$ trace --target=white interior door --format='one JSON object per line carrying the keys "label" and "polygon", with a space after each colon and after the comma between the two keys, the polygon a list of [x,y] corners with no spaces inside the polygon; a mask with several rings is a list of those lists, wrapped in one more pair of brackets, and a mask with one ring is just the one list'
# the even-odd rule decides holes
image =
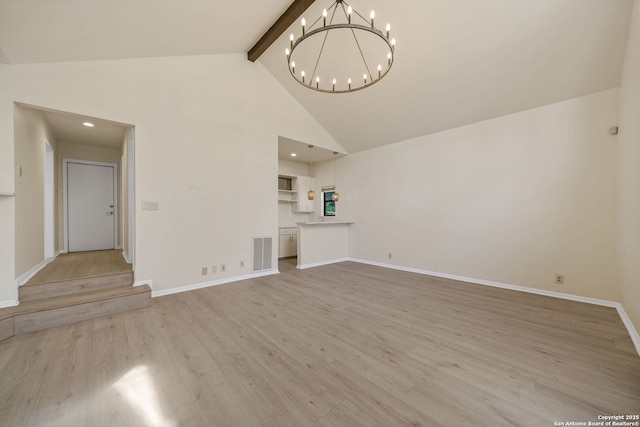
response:
{"label": "white interior door", "polygon": [[67,166],[67,214],[68,236],[68,251],[73,252],[111,249],[115,249],[115,187],[114,183],[115,167],[104,165],[75,163],[68,161]]}

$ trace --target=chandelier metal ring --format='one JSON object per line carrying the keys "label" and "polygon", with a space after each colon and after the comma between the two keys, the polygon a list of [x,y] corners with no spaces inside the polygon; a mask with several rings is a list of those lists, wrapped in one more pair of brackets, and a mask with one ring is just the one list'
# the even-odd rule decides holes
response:
{"label": "chandelier metal ring", "polygon": [[[324,24],[317,28],[305,32],[304,21],[303,19],[302,36],[294,41],[292,33],[289,48],[286,52],[288,69],[291,75],[297,82],[305,87],[319,92],[328,93],[348,93],[358,91],[370,87],[385,77],[392,67],[395,54],[395,39],[389,38],[389,26],[387,25],[386,35],[379,29],[373,25],[373,16],[370,23],[367,20],[368,25],[364,25],[351,22],[351,16],[348,17],[349,22],[345,23],[326,23],[327,12],[325,8],[323,17],[316,20],[312,26],[321,19],[323,19]],[[307,81],[303,70],[300,75],[296,74],[296,66],[293,60],[294,56],[294,51],[306,40],[319,34],[325,33],[325,41],[329,31],[338,29],[344,29],[351,30],[358,48],[361,49],[356,35],[355,31],[364,31],[374,35],[385,43],[388,50],[386,68],[378,64],[377,74],[372,74],[369,69],[369,66],[361,51],[360,52],[367,71],[363,77],[363,84],[352,84],[350,78],[346,89],[336,88],[336,80],[334,78],[329,90],[319,84],[319,77],[315,76],[317,80],[313,80],[315,70]],[[319,62],[322,53],[321,49],[316,64],[316,68]],[[337,5],[343,3],[343,1],[337,1],[332,7]],[[357,16],[363,17],[357,11],[353,10]]]}

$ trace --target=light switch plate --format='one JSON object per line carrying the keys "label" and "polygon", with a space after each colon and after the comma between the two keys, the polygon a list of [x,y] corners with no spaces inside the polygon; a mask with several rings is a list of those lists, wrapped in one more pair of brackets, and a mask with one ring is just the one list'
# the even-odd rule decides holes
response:
{"label": "light switch plate", "polygon": [[159,209],[159,202],[143,201],[143,210],[154,211],[160,210]]}

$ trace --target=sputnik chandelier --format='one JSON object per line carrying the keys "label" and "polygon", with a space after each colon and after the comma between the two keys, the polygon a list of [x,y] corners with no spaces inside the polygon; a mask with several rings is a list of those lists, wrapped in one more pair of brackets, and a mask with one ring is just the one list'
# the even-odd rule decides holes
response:
{"label": "sputnik chandelier", "polygon": [[291,76],[303,86],[323,93],[347,93],[364,89],[380,81],[390,70],[394,61],[395,38],[390,38],[390,24],[386,25],[385,32],[375,27],[375,12],[371,11],[368,20],[343,0],[336,0],[328,9],[324,9],[321,16],[308,26],[304,17],[301,21],[301,35],[297,40],[293,33],[289,38],[289,46],[285,51]]}

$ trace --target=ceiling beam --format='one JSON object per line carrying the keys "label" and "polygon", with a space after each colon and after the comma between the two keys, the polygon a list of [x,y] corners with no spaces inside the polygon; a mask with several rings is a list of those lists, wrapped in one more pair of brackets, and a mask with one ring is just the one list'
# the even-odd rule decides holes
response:
{"label": "ceiling beam", "polygon": [[292,23],[294,23],[315,0],[295,0],[289,7],[253,47],[249,51],[247,55],[249,61],[254,62],[281,36]]}

